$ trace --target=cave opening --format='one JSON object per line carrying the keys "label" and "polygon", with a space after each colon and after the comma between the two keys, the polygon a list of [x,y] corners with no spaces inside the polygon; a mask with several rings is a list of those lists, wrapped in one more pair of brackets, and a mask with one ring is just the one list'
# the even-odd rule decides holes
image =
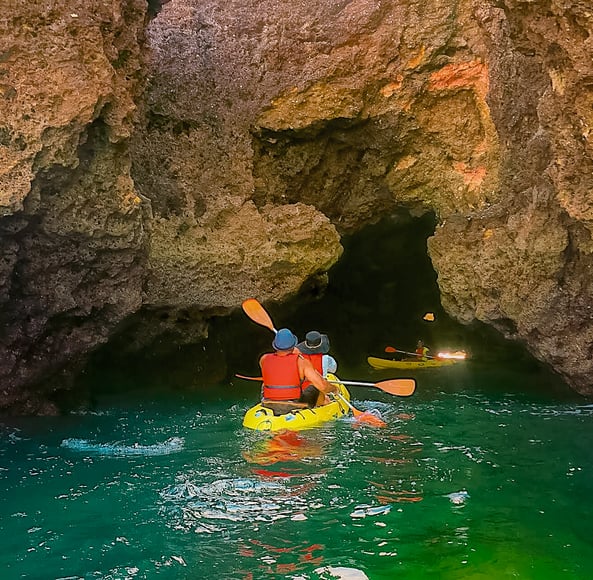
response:
{"label": "cave opening", "polygon": [[[405,371],[374,371],[367,363],[367,356],[392,357],[384,351],[387,346],[406,351],[413,351],[419,338],[429,347],[432,356],[441,350],[466,350],[472,362],[472,369],[486,369],[491,381],[503,384],[513,371],[528,372],[532,378],[513,390],[566,392],[567,388],[555,375],[532,357],[522,346],[504,339],[497,331],[481,323],[463,325],[448,316],[441,304],[437,276],[427,252],[427,240],[434,232],[437,218],[430,212],[416,218],[404,210],[387,216],[380,221],[342,239],[344,253],[328,274],[306,284],[296,296],[285,302],[264,304],[277,328],[288,327],[302,340],[308,331],[317,330],[330,336],[331,353],[338,362],[338,375],[345,379],[372,381],[406,375]],[[238,308],[235,312],[211,320],[208,337],[205,341],[154,352],[149,349],[133,354],[120,352],[121,338],[97,351],[82,380],[94,395],[143,389],[147,397],[156,390],[193,392],[204,398],[229,397],[233,390],[219,387],[233,385],[239,389],[234,391],[256,395],[260,383],[241,381],[234,374],[259,375],[258,359],[260,355],[271,350],[272,332],[253,322]],[[456,376],[455,388],[461,388],[470,375]],[[424,320],[427,313],[434,314],[434,320]],[[425,381],[426,373],[417,380]]]}
{"label": "cave opening", "polygon": [[[288,326],[302,341],[309,330],[317,330],[329,335],[331,343],[331,353],[339,362],[339,368],[344,372],[359,377],[369,374],[367,356],[392,357],[384,349],[389,346],[403,351],[414,351],[418,340],[422,340],[434,357],[439,351],[465,350],[471,359],[485,364],[541,367],[522,346],[504,339],[497,331],[479,322],[464,325],[451,318],[445,311],[441,303],[436,273],[427,252],[427,240],[434,232],[437,217],[431,212],[416,218],[404,210],[385,217],[378,222],[342,239],[344,252],[340,260],[328,273],[327,285],[314,280],[307,284],[296,297],[281,305],[271,304],[266,306],[277,328]],[[269,331],[252,323],[241,313],[230,318],[229,322],[240,336],[246,331],[239,329],[241,325],[254,327],[241,339],[252,346],[251,368],[260,353],[257,349],[269,350],[271,339]],[[242,348],[229,356],[229,368],[250,366],[250,362],[243,357],[247,350]],[[427,313],[433,314],[434,320],[425,320]],[[260,338],[262,333],[266,336],[263,345]]]}

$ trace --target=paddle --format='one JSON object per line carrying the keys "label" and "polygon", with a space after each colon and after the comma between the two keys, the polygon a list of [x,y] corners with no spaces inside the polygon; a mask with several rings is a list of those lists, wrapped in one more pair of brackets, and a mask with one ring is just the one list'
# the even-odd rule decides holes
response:
{"label": "paddle", "polygon": [[257,323],[268,328],[276,334],[277,332],[276,328],[275,328],[270,316],[264,308],[256,299],[250,298],[243,301],[242,308],[247,316],[252,320]]}
{"label": "paddle", "polygon": [[[389,394],[397,396],[409,396],[413,394],[416,387],[416,383],[415,379],[393,379],[389,380],[386,380],[375,383],[358,381],[349,381],[341,380],[333,381],[329,380],[328,382],[335,384],[341,384],[349,386],[362,386],[374,388],[377,388]],[[235,374],[236,377],[247,380],[258,381],[263,380],[263,377],[251,377],[239,374]]]}
{"label": "paddle", "polygon": [[397,396],[409,396],[413,394],[416,387],[416,383],[415,379],[410,378],[406,379],[394,379],[386,380],[375,383],[356,381],[348,381],[344,380],[334,381],[327,381],[333,384],[341,384],[349,386],[364,386],[373,388],[377,388],[389,394]]}
{"label": "paddle", "polygon": [[343,396],[339,393],[332,393],[333,396],[339,399],[350,408],[354,416],[357,421],[363,421],[374,426],[381,427],[387,426],[387,424],[379,417],[368,411],[363,412],[357,409]]}
{"label": "paddle", "polygon": [[390,353],[400,353],[410,355],[419,358],[425,358],[434,359],[439,358],[429,355],[419,355],[418,353],[405,351],[397,349],[391,346],[386,346],[388,347],[385,347],[384,351]]}

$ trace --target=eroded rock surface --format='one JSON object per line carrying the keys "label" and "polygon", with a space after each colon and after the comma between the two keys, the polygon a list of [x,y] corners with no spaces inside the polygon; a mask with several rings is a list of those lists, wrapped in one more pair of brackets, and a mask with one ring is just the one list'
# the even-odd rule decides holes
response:
{"label": "eroded rock surface", "polygon": [[112,1],[70,0],[24,2],[11,1],[0,11],[0,246],[0,356],[1,408],[17,412],[55,413],[54,393],[67,387],[74,370],[90,350],[107,339],[115,326],[140,306],[144,266],[142,204],[130,176],[130,161],[126,144],[132,130],[135,108],[134,100],[141,85],[140,46],[145,24],[145,3],[140,0]]}
{"label": "eroded rock surface", "polygon": [[43,378],[46,394],[64,383],[59,374],[116,331],[122,321],[139,320],[132,349],[154,340],[173,320],[165,312],[191,313],[195,323],[178,340],[194,341],[207,334],[207,316],[227,312],[251,294],[263,300],[284,300],[313,277],[320,277],[341,256],[340,234],[352,232],[394,211],[435,212],[439,226],[428,244],[446,309],[463,323],[478,319],[525,343],[536,357],[551,364],[578,392],[592,395],[593,337],[591,272],[593,73],[593,12],[587,3],[558,0],[292,0],[178,0],[152,2],[143,61],[141,54],[146,3],[139,0],[85,1],[59,0],[10,5],[0,16],[0,213],[1,248],[0,287],[3,406],[51,411],[50,396],[22,394]]}
{"label": "eroded rock surface", "polygon": [[430,252],[439,276],[444,305],[462,321],[477,318],[495,326],[507,336],[525,342],[538,359],[549,362],[579,392],[593,395],[593,290],[591,242],[593,199],[593,153],[590,134],[593,121],[592,61],[589,57],[593,48],[593,11],[583,2],[569,3],[556,0],[537,2],[507,0],[501,5],[477,3],[475,13],[485,40],[491,80],[488,100],[501,145],[500,202],[485,210],[445,220],[430,243]]}

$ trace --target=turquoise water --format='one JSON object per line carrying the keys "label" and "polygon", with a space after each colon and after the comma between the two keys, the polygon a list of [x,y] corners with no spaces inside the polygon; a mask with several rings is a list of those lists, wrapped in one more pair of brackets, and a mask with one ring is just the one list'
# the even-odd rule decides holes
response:
{"label": "turquoise water", "polygon": [[560,389],[539,391],[539,377],[517,371],[500,376],[479,369],[475,372],[431,372],[418,376],[418,393],[407,399],[391,397],[375,389],[351,388],[358,409],[378,409],[389,426],[379,430],[344,419],[301,434],[275,437],[242,429],[242,414],[256,398],[257,386],[238,383],[208,396],[168,393],[105,399],[93,411],[62,417],[0,422],[0,524],[3,546],[0,562],[3,578],[214,578],[229,579],[406,578],[588,578],[592,577],[593,405]]}

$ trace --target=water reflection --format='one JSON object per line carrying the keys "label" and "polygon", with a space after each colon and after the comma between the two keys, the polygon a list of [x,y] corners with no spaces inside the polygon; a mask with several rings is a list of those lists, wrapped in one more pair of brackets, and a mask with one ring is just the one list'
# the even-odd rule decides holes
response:
{"label": "water reflection", "polygon": [[[296,432],[286,431],[268,435],[262,435],[262,439],[254,444],[251,449],[243,450],[242,454],[246,461],[252,464],[267,466],[278,463],[291,462],[313,458],[319,458],[323,455],[325,445],[319,441]],[[296,473],[288,471],[281,472],[283,476],[290,477]]]}
{"label": "water reflection", "polygon": [[42,436],[31,429],[4,429],[0,448],[1,468],[0,520],[5,546],[0,562],[10,577],[37,577],[42,568],[48,577],[168,577],[211,577],[213,561],[221,578],[245,579],[290,578],[314,579],[344,577],[391,580],[396,572],[401,578],[590,578],[593,571],[590,556],[592,483],[591,462],[593,407],[586,404],[550,403],[513,396],[490,396],[478,391],[453,394],[433,390],[430,398],[355,400],[357,408],[379,408],[388,426],[382,429],[363,427],[345,419],[308,432],[268,434],[241,429],[241,419],[249,402],[215,406],[176,406],[83,418],[63,423],[56,419],[53,433]]}
{"label": "water reflection", "polygon": [[312,565],[320,566],[324,561],[325,544],[301,542],[295,544],[288,540],[278,540],[274,543],[264,542],[257,538],[250,538],[246,541],[241,543],[238,550],[240,556],[253,560],[252,566],[245,570],[239,570],[245,580],[280,574],[291,574],[309,570]]}

